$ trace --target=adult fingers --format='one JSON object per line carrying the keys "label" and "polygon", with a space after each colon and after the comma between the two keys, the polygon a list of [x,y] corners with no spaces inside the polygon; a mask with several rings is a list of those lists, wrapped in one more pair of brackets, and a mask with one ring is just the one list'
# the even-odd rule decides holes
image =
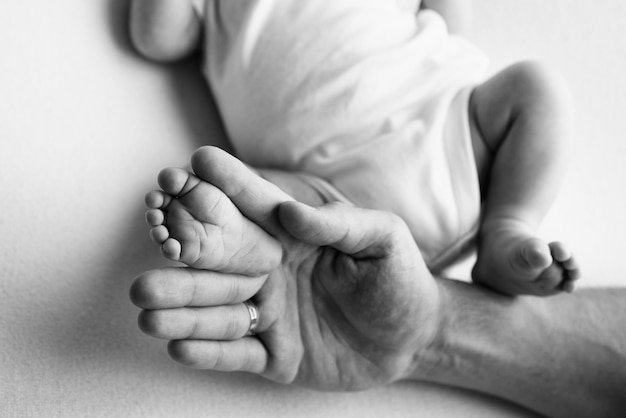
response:
{"label": "adult fingers", "polygon": [[[172,340],[191,339],[216,340],[232,340],[244,337],[250,329],[252,318],[247,305],[239,302],[239,304],[201,308],[185,308],[154,310],[144,310],[139,314],[139,328],[147,334],[157,338]],[[263,332],[262,328],[256,331]]]}
{"label": "adult fingers", "polygon": [[261,374],[266,370],[268,362],[268,354],[262,343],[256,337],[248,337],[242,339],[231,341],[176,340],[169,343],[168,350],[169,354],[174,360],[192,368],[231,372],[232,371],[241,371]]}
{"label": "adult fingers", "polygon": [[[394,249],[393,243],[398,237],[407,238],[408,228],[398,217],[388,212],[370,210],[358,208],[345,204],[331,203],[318,208],[314,208],[298,202],[285,202],[279,208],[279,219],[284,228],[295,237],[309,244],[321,246],[331,246],[344,253],[357,256],[384,256]],[[413,242],[412,239],[406,242]]]}
{"label": "adult fingers", "polygon": [[227,274],[188,268],[177,268],[173,267],[148,271],[137,277],[130,288],[130,297],[134,304],[143,309],[164,309],[199,306],[216,306],[240,303],[249,299],[258,292],[265,282],[267,276],[254,277],[232,274]]}

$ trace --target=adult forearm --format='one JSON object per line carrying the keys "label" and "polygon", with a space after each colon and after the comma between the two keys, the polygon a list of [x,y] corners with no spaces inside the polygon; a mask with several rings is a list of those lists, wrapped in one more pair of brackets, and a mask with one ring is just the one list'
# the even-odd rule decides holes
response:
{"label": "adult forearm", "polygon": [[626,410],[626,328],[623,321],[626,316],[626,289],[584,290],[572,295],[565,295],[548,298],[521,297],[514,299],[505,297],[478,286],[440,279],[439,283],[443,298],[442,326],[439,338],[421,359],[411,378],[461,387],[495,395],[552,417],[618,416]]}

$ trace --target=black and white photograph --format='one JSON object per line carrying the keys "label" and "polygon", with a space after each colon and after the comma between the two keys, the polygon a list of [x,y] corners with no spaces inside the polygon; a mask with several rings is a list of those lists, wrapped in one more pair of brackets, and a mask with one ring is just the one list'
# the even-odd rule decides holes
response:
{"label": "black and white photograph", "polygon": [[626,192],[626,3],[618,0],[155,0],[6,0],[0,7],[0,335],[0,417],[259,418],[541,418],[616,418],[626,416]]}

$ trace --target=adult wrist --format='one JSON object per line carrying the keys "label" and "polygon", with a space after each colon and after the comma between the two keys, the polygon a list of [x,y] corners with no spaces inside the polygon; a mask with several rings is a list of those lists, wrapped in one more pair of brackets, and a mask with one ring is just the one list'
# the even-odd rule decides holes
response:
{"label": "adult wrist", "polygon": [[435,279],[439,295],[437,309],[432,317],[432,324],[428,326],[432,328],[432,336],[427,344],[417,347],[413,359],[411,367],[407,372],[405,379],[409,380],[430,381],[438,381],[437,374],[442,372],[442,367],[446,368],[449,361],[446,348],[447,344],[446,341],[453,321],[455,305],[453,296],[450,291],[449,287],[443,282],[444,279]]}
{"label": "adult wrist", "polygon": [[439,329],[431,344],[416,351],[411,371],[406,378],[458,387],[489,394],[550,416],[558,417],[621,416],[626,405],[623,389],[626,385],[626,375],[624,371],[626,345],[621,317],[626,314],[626,290],[588,290],[546,298],[528,297],[507,297],[480,286],[449,280],[439,280],[441,315],[439,319]]}

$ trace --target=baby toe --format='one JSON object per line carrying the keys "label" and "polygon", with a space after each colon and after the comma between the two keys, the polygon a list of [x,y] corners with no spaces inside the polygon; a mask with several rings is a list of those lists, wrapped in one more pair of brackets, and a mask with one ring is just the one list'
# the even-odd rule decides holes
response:
{"label": "baby toe", "polygon": [[169,237],[169,233],[168,229],[164,226],[162,225],[152,227],[149,234],[152,241],[157,244],[162,245]]}
{"label": "baby toe", "polygon": [[155,209],[162,209],[167,207],[171,201],[172,197],[158,190],[154,190],[147,193],[144,198],[145,204],[148,208]]}
{"label": "baby toe", "polygon": [[145,219],[147,224],[154,227],[156,226],[163,225],[165,220],[165,217],[164,212],[158,209],[151,209],[147,211],[146,210]]}
{"label": "baby toe", "polygon": [[561,288],[564,292],[571,293],[575,291],[576,285],[575,280],[567,279],[561,284]]}
{"label": "baby toe", "polygon": [[172,238],[168,238],[162,243],[161,250],[164,256],[169,259],[175,261],[179,261],[181,256],[182,246],[178,240]]}
{"label": "baby toe", "polygon": [[518,261],[521,267],[533,270],[548,268],[552,262],[552,256],[548,247],[542,240],[534,238],[524,241],[520,248]]}
{"label": "baby toe", "polygon": [[553,242],[549,244],[551,254],[554,259],[555,260],[562,263],[568,260],[572,259],[573,256],[571,251],[569,249],[564,243],[560,242]]}
{"label": "baby toe", "polygon": [[562,266],[566,269],[569,270],[579,270],[579,264],[577,259],[573,257],[572,257],[565,260],[561,261]]}
{"label": "baby toe", "polygon": [[557,264],[553,264],[544,270],[540,276],[536,279],[534,283],[540,291],[546,293],[550,293],[557,289],[562,283],[564,278],[563,271]]}
{"label": "baby toe", "polygon": [[158,178],[158,182],[163,191],[171,196],[178,197],[185,194],[196,186],[199,181],[195,176],[191,176],[189,172],[179,168],[166,168],[159,173]]}

